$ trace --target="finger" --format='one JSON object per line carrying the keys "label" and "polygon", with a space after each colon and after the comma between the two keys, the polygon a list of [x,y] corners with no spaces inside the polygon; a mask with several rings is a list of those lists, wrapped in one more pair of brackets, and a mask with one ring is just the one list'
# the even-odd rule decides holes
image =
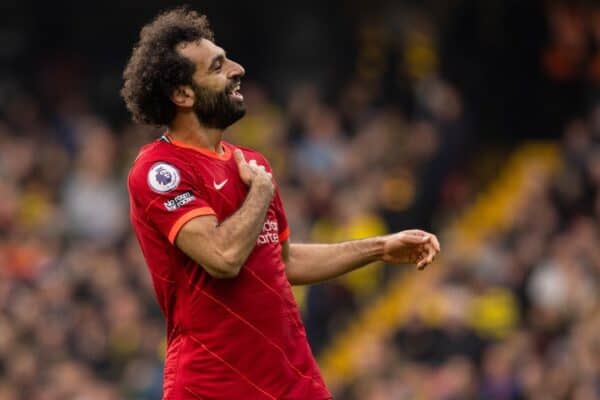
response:
{"label": "finger", "polygon": [[423,258],[418,262],[417,267],[419,269],[423,269],[427,266],[433,262],[433,255],[429,255],[429,256]]}
{"label": "finger", "polygon": [[427,259],[430,255],[431,254],[430,249],[428,246],[423,246],[421,249],[420,256],[419,260],[423,260]]}
{"label": "finger", "polygon": [[429,264],[430,263],[431,263],[435,254],[435,250],[432,245],[427,244],[429,245],[422,246],[417,253],[416,262],[418,261],[418,264],[425,263]]}
{"label": "finger", "polygon": [[427,260],[427,264],[431,264],[433,261],[435,255],[436,254],[432,252],[432,253],[429,254],[426,259]]}
{"label": "finger", "polygon": [[417,238],[419,238],[422,244],[423,243],[428,242],[430,239],[431,235],[426,232],[417,230],[415,230],[410,233],[410,234]]}
{"label": "finger", "polygon": [[435,248],[431,247],[428,255],[427,256],[427,262],[428,264],[432,263],[434,259],[437,252]]}
{"label": "finger", "polygon": [[427,234],[427,235],[423,237],[423,243],[429,245],[432,250],[438,252],[440,251],[440,247],[439,242],[436,237],[436,236],[431,234]]}
{"label": "finger", "polygon": [[254,167],[257,167],[257,163],[255,159],[251,159],[248,163],[250,165]]}
{"label": "finger", "polygon": [[421,237],[423,243],[429,241],[434,245],[438,252],[441,251],[441,247],[437,238],[436,235],[429,233],[428,232],[416,229],[404,231],[407,235],[413,235],[411,236]]}
{"label": "finger", "polygon": [[433,243],[427,242],[429,243],[424,244],[423,247],[424,252],[426,257],[434,256],[436,253],[437,252],[435,247]]}
{"label": "finger", "polygon": [[430,234],[431,240],[431,241],[438,253],[439,252],[441,251],[441,247],[438,238],[436,237],[437,236],[432,234],[431,236]]}
{"label": "finger", "polygon": [[427,265],[431,263],[433,260],[433,255],[430,254],[426,254],[421,260],[422,261],[424,261]]}
{"label": "finger", "polygon": [[242,151],[238,149],[237,148],[234,152],[234,156],[235,160],[238,165],[239,166],[246,163],[246,161],[244,155]]}
{"label": "finger", "polygon": [[414,244],[421,244],[427,241],[429,239],[422,237],[409,234],[406,234],[402,236],[401,241],[405,243]]}

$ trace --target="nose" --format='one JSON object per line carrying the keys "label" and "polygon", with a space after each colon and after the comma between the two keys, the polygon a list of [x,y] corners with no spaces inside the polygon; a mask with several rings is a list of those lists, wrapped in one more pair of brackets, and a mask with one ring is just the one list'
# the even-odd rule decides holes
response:
{"label": "nose", "polygon": [[229,78],[240,78],[244,76],[245,74],[245,70],[242,65],[232,60],[231,59],[232,66],[228,75]]}

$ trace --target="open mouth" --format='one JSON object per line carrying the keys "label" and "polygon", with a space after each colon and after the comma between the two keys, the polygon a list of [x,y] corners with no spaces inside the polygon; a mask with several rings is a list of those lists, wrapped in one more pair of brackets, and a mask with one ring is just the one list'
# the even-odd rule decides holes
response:
{"label": "open mouth", "polygon": [[243,101],[243,95],[240,93],[241,83],[237,83],[230,91],[229,89],[228,95],[239,101]]}

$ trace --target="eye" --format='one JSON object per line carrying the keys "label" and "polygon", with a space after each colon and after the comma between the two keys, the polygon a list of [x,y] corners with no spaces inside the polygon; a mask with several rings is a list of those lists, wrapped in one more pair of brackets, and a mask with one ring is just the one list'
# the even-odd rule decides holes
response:
{"label": "eye", "polygon": [[220,62],[216,64],[214,70],[216,71],[220,71],[222,68],[222,64],[224,63]]}

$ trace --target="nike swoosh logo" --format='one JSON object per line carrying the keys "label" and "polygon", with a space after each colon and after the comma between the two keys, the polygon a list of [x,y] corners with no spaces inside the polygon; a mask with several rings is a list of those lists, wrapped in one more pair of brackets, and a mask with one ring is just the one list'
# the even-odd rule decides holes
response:
{"label": "nike swoosh logo", "polygon": [[218,184],[213,180],[214,189],[219,190],[227,183],[228,179],[225,179],[224,181]]}

